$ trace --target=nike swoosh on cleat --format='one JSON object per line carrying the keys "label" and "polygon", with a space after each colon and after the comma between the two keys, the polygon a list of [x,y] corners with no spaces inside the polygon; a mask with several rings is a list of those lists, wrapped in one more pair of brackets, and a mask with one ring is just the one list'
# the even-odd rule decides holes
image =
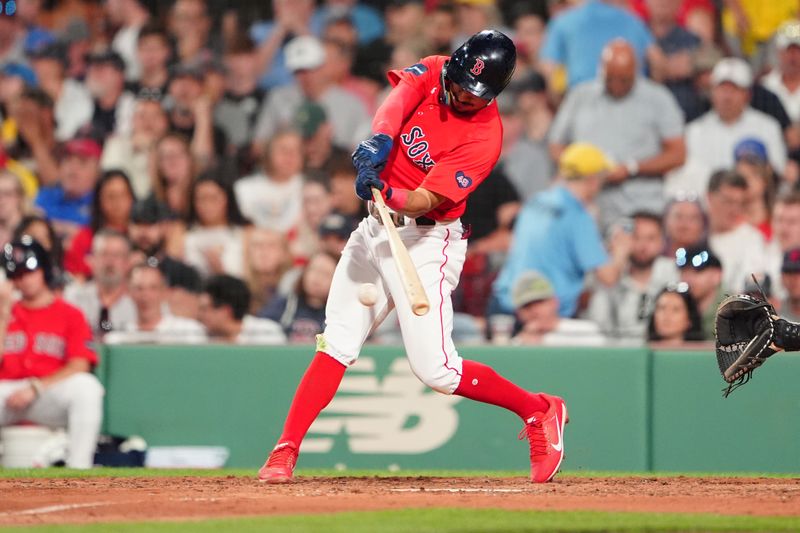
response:
{"label": "nike swoosh on cleat", "polygon": [[[558,423],[557,426],[558,441],[556,443],[552,443],[551,445],[555,451],[559,452],[560,453],[562,451],[563,447],[562,431],[562,427],[560,423]],[[558,422],[558,417],[557,420]]]}

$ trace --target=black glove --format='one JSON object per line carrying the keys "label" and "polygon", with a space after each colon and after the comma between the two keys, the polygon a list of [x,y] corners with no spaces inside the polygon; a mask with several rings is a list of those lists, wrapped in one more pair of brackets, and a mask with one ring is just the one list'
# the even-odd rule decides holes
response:
{"label": "black glove", "polygon": [[384,168],[392,148],[393,143],[392,138],[385,134],[379,133],[366,140],[361,142],[353,153],[352,158],[355,167],[358,171],[368,168],[375,170],[379,172]]}
{"label": "black glove", "polygon": [[776,341],[784,324],[791,324],[778,318],[772,305],[767,301],[747,295],[732,295],[722,301],[717,310],[715,321],[716,351],[719,368],[725,380],[729,385],[723,392],[726,397],[734,390],[749,381],[754,370],[763,364],[765,360],[777,351],[774,347],[783,348]]}
{"label": "black glove", "polygon": [[386,199],[391,198],[392,190],[390,186],[384,193],[384,189],[388,185],[380,178],[377,170],[370,168],[364,168],[358,170],[355,183],[355,189],[357,196],[363,200],[368,201],[373,199],[371,188],[375,188],[381,191]]}

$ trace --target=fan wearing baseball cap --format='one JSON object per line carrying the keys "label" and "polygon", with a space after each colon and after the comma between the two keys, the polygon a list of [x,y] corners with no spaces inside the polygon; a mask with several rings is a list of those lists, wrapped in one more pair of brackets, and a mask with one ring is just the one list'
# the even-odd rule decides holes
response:
{"label": "fan wearing baseball cap", "polygon": [[493,287],[496,311],[511,315],[515,309],[512,296],[514,284],[522,273],[529,270],[536,270],[545,276],[553,286],[559,301],[559,316],[570,317],[575,314],[578,298],[583,289],[585,275],[593,271],[603,283],[613,284],[619,276],[627,256],[630,237],[622,232],[617,233],[612,247],[613,259],[607,254],[597,225],[587,208],[598,195],[614,163],[599,149],[588,143],[576,143],[566,147],[559,160],[559,177],[555,186],[532,197],[520,210],[514,228],[512,243],[506,261]]}
{"label": "fan wearing baseball cap", "polygon": [[58,182],[54,185],[40,188],[35,200],[35,205],[44,212],[48,219],[52,221],[60,235],[64,235],[67,242],[80,228],[89,224],[91,214],[93,191],[100,174],[100,160],[102,153],[102,148],[98,141],[88,136],[78,136],[64,144],[64,153],[58,167]]}
{"label": "fan wearing baseball cap", "polygon": [[780,123],[774,118],[753,108],[750,103],[754,78],[750,66],[740,58],[727,57],[718,61],[711,72],[711,110],[689,124],[686,129],[687,167],[696,170],[692,177],[693,185],[698,192],[704,190],[712,172],[718,169],[729,169],[735,166],[734,156],[736,144],[744,138],[759,138],[766,147],[770,163],[777,172],[782,173],[786,166],[787,152]]}
{"label": "fan wearing baseball cap", "polygon": [[747,138],[740,141],[733,150],[736,163],[735,171],[746,179],[748,185],[745,212],[746,219],[763,234],[766,241],[770,241],[772,236],[771,218],[779,180],[769,163],[769,159],[766,146],[758,138]]}
{"label": "fan wearing baseball cap", "polygon": [[322,107],[332,128],[332,141],[334,145],[349,151],[363,138],[369,134],[371,127],[367,109],[358,97],[332,82],[325,67],[327,61],[325,45],[317,38],[310,35],[296,37],[287,43],[284,49],[285,66],[292,73],[295,83],[274,89],[269,94],[254,128],[254,147],[258,150],[263,148],[268,140],[285,124],[294,118],[305,101],[315,102]]}
{"label": "fan wearing baseball cap", "polygon": [[513,287],[512,296],[517,321],[516,334],[511,341],[515,344],[541,344],[550,346],[601,345],[605,340],[597,324],[591,321],[559,317],[558,311],[559,303],[553,287],[547,278],[537,271],[528,271],[519,276]]}
{"label": "fan wearing baseball cap", "polygon": [[301,134],[303,141],[303,148],[305,163],[305,171],[322,171],[329,174],[332,166],[337,161],[344,159],[349,162],[351,153],[333,144],[333,131],[325,109],[316,102],[306,101],[298,108],[294,118],[294,126]]}

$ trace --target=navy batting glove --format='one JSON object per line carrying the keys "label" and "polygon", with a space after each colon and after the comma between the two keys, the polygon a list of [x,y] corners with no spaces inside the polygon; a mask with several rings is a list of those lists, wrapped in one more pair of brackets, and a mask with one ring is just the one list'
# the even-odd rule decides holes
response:
{"label": "navy batting glove", "polygon": [[[368,201],[373,199],[371,188],[375,188],[381,191],[387,199],[391,197],[392,189],[384,181],[380,179],[376,170],[372,169],[360,169],[357,174],[355,184],[355,189],[357,196],[363,200]],[[386,191],[383,190],[388,187]]]}
{"label": "navy batting glove", "polygon": [[393,141],[388,135],[379,133],[360,143],[352,155],[353,162],[357,170],[365,168],[371,168],[381,171],[385,165],[392,148]]}

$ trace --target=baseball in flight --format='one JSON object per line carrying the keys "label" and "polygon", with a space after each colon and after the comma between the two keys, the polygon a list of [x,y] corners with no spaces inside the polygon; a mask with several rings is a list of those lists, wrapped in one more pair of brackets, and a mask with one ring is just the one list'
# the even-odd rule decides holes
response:
{"label": "baseball in flight", "polygon": [[360,285],[358,292],[358,299],[360,303],[366,306],[373,306],[376,302],[378,293],[377,288],[374,284],[370,283],[365,283]]}

